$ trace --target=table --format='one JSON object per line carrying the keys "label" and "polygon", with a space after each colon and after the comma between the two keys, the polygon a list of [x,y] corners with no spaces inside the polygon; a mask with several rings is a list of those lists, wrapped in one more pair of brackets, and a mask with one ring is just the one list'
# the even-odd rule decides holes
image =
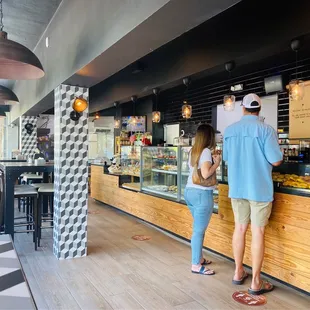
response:
{"label": "table", "polygon": [[0,310],[9,309],[36,309],[36,307],[30,290],[24,274],[19,260],[16,252],[13,245],[10,235],[0,235]]}
{"label": "table", "polygon": [[22,162],[0,162],[0,169],[2,173],[3,183],[3,195],[4,217],[4,223],[5,233],[10,235],[14,241],[14,186],[17,179],[21,174],[29,172],[32,173],[36,173],[40,172],[43,173],[43,182],[48,182],[48,173],[54,172],[54,164],[47,163],[43,165],[38,165],[30,164]]}
{"label": "table", "polygon": [[0,159],[0,162],[12,162],[10,163],[17,162],[27,162],[27,160],[23,160],[11,159]]}

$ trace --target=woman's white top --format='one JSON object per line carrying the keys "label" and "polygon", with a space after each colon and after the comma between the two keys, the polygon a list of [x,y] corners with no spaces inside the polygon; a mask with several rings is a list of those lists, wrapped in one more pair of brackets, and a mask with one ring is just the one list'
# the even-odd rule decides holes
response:
{"label": "woman's white top", "polygon": [[[189,175],[186,187],[189,188],[195,188],[205,190],[213,190],[214,188],[214,186],[210,187],[206,187],[194,184],[192,179],[193,173],[194,168],[191,165],[191,150],[189,153],[188,167],[189,165]],[[198,169],[201,169],[202,165],[206,162],[210,162],[212,165],[212,155],[210,149],[206,148],[202,151],[198,165]]]}

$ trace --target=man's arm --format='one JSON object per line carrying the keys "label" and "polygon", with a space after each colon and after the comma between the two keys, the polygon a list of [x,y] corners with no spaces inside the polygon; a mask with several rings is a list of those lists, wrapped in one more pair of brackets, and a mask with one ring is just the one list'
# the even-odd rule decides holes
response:
{"label": "man's arm", "polygon": [[277,135],[274,129],[270,127],[269,128],[265,141],[264,146],[264,150],[266,158],[269,163],[274,166],[280,166],[283,160],[283,155],[280,148]]}

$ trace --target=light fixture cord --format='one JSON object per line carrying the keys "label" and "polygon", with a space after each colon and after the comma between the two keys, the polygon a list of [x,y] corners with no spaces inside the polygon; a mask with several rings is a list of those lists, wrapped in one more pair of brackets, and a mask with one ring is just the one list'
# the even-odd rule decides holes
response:
{"label": "light fixture cord", "polygon": [[297,68],[298,64],[298,51],[296,48],[295,54],[296,64],[295,69],[296,73],[295,71],[295,77],[296,75],[295,79],[298,80],[298,72]]}
{"label": "light fixture cord", "polygon": [[2,32],[4,27],[3,22],[3,0],[0,0],[0,29]]}

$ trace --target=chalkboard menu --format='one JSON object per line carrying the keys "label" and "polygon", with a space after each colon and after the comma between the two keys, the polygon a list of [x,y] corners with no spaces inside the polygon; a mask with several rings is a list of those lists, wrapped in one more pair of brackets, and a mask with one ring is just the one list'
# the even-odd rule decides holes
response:
{"label": "chalkboard menu", "polygon": [[289,107],[289,139],[306,139],[310,138],[310,126],[309,128],[310,120],[310,81],[305,82],[304,95],[303,99],[298,101],[290,101]]}

